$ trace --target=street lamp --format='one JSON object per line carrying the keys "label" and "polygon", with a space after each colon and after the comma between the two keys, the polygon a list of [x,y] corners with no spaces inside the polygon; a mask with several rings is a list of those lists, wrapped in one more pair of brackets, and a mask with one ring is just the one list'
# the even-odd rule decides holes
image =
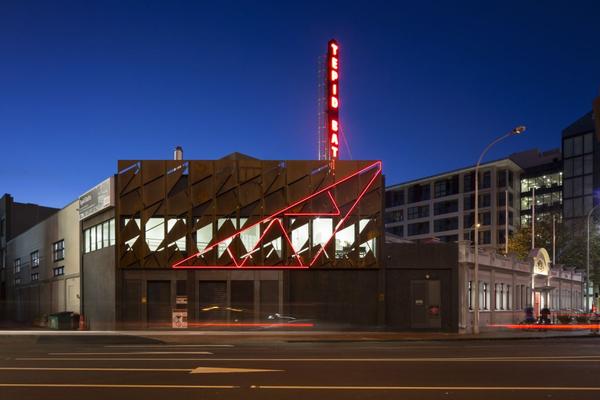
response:
{"label": "street lamp", "polygon": [[587,242],[586,249],[586,285],[585,287],[586,291],[585,295],[586,307],[586,313],[590,313],[589,295],[590,283],[590,222],[591,216],[596,209],[600,207],[600,204],[598,204],[589,211],[587,217],[587,239],[586,244]]}
{"label": "street lamp", "polygon": [[[476,295],[475,295],[473,311],[473,334],[479,334],[479,283],[478,276],[479,270],[478,259],[479,227],[480,227],[478,219],[478,199],[479,183],[478,185],[479,168],[481,161],[490,148],[499,142],[509,137],[518,135],[526,131],[526,126],[518,126],[497,138],[485,147],[479,158],[475,168],[475,184],[474,235],[474,268],[473,285]],[[504,206],[508,207],[508,203]]]}

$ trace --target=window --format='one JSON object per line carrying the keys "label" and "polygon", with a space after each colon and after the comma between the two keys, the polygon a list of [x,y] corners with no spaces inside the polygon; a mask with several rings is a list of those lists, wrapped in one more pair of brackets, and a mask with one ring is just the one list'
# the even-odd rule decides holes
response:
{"label": "window", "polygon": [[21,283],[21,278],[19,277],[15,277],[14,281],[15,285],[20,285]]}
{"label": "window", "polygon": [[482,179],[481,188],[485,189],[491,187],[491,172],[489,171],[485,171],[482,176]]}
{"label": "window", "polygon": [[568,138],[570,139],[565,139],[563,143],[563,151],[564,157],[569,157],[573,156],[573,138]]}
{"label": "window", "polygon": [[491,244],[491,231],[479,231],[479,243],[482,244]]}
{"label": "window", "polygon": [[386,208],[397,206],[404,205],[405,201],[404,196],[404,190],[397,190],[391,189],[386,191]]}
{"label": "window", "polygon": [[16,258],[14,261],[14,272],[15,274],[20,272],[21,270],[21,260],[20,258]]}
{"label": "window", "polygon": [[408,224],[407,231],[407,235],[410,236],[425,234],[429,234],[429,222],[420,222],[422,223],[418,223]]}
{"label": "window", "polygon": [[38,281],[39,279],[39,273],[37,272],[31,274],[31,281]]}
{"label": "window", "polygon": [[502,188],[506,187],[507,181],[507,177],[506,170],[499,170],[497,173],[497,186],[498,188]]}
{"label": "window", "polygon": [[110,219],[84,230],[83,241],[84,239],[84,252],[87,253],[111,246],[115,245],[115,219]]}
{"label": "window", "polygon": [[455,175],[447,179],[439,180],[434,183],[434,197],[437,198],[456,194],[459,192],[458,175]]}
{"label": "window", "polygon": [[480,287],[481,289],[479,295],[479,305],[481,310],[489,310],[489,305],[490,295],[488,285],[488,283],[484,282],[480,282]]}
{"label": "window", "polygon": [[453,200],[449,201],[443,201],[435,203],[434,204],[434,215],[439,215],[451,213],[459,211],[458,210],[458,200]]}
{"label": "window", "polygon": [[324,246],[331,236],[333,231],[333,220],[330,218],[317,218],[312,221],[312,246]]}
{"label": "window", "polygon": [[472,285],[472,281],[470,281],[468,282],[467,295],[467,301],[468,309],[471,310],[473,309],[473,300]]}
{"label": "window", "polygon": [[[506,211],[499,211],[498,214],[498,223],[499,225],[503,225],[506,223],[505,212]],[[509,225],[513,225],[513,212],[511,211],[509,211],[508,215],[508,219]]]}
{"label": "window", "polygon": [[404,226],[400,225],[402,226],[395,226],[388,229],[386,230],[389,232],[400,237],[404,237]]}
{"label": "window", "polygon": [[335,253],[337,259],[342,259],[347,258],[350,253],[353,249],[354,244],[356,239],[355,236],[355,225],[351,225],[347,227],[336,232],[335,237]]}
{"label": "window", "polygon": [[417,184],[412,186],[408,188],[407,196],[408,196],[407,203],[412,203],[429,200],[430,198],[430,184],[421,184],[423,185]]}
{"label": "window", "polygon": [[[497,204],[500,208],[501,207],[505,206],[506,200],[506,192],[499,192],[497,195]],[[513,203],[513,193],[508,193],[508,197],[509,207],[511,207]]]}
{"label": "window", "polygon": [[40,262],[39,255],[39,251],[37,250],[30,254],[31,268],[35,268],[39,267]]}
{"label": "window", "polygon": [[474,191],[475,187],[474,180],[474,171],[473,171],[463,175],[463,187],[464,185],[463,191],[466,192]]}
{"label": "window", "polygon": [[511,310],[512,308],[512,300],[511,296],[510,285],[507,284],[505,287],[505,293],[504,291],[505,297],[504,303],[506,311],[507,310]]}
{"label": "window", "polygon": [[386,211],[385,214],[385,223],[391,223],[400,222],[404,220],[404,210],[396,210],[392,211]]}
{"label": "window", "polygon": [[411,207],[407,208],[407,219],[409,220],[419,218],[425,218],[429,216],[429,206],[414,206],[416,207]]}
{"label": "window", "polygon": [[453,230],[458,229],[458,217],[454,217],[452,218],[448,218],[435,220],[434,223],[434,232],[439,232]]}
{"label": "window", "polygon": [[64,239],[57,242],[53,243],[53,261],[59,261],[64,259]]}
{"label": "window", "polygon": [[505,300],[504,285],[503,283],[496,283],[494,288],[495,292],[495,309],[498,310],[504,310],[505,308],[505,303],[504,305]]}
{"label": "window", "polygon": [[159,249],[159,247],[162,243],[165,237],[165,222],[164,218],[149,218],[145,225],[145,235],[146,243],[149,249],[153,252]]}
{"label": "window", "polygon": [[64,275],[64,266],[60,266],[60,267],[53,268],[53,276],[55,277]]}

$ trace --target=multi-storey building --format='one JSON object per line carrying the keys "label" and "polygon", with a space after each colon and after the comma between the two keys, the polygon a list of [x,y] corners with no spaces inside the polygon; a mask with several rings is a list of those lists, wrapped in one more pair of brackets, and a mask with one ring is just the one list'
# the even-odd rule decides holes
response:
{"label": "multi-storey building", "polygon": [[598,198],[593,195],[600,187],[600,96],[593,103],[593,110],[583,116],[562,131],[562,148],[564,175],[563,196],[564,200],[563,213],[565,220],[572,223],[583,220],[591,209],[596,205],[600,203]]}
{"label": "multi-storey building", "polygon": [[11,299],[7,306],[8,315],[17,321],[31,321],[52,313],[67,311],[80,313],[80,235],[77,214],[78,203],[74,202],[12,238],[7,244],[7,297]]}
{"label": "multi-storey building", "polygon": [[[563,175],[562,166],[562,161],[560,149],[555,149],[543,152],[540,152],[536,149],[513,154],[509,157],[522,167],[523,171],[520,178],[520,222],[521,226],[528,226],[534,213],[536,221],[553,215],[559,222],[562,215],[562,179]],[[535,210],[531,209],[535,198]]]}
{"label": "multi-storey building", "polygon": [[[436,238],[445,242],[473,239],[474,211],[475,166],[469,167],[395,185],[386,188],[385,221],[386,231],[398,236],[413,240]],[[518,225],[519,209],[518,195],[519,191],[519,177],[522,170],[513,160],[508,158],[481,164],[479,171],[479,220],[480,224],[479,243],[485,247],[502,247],[505,242],[505,223],[507,213],[509,234]],[[505,207],[508,198],[508,208]]]}
{"label": "multi-storey building", "polygon": [[0,320],[5,320],[6,314],[7,287],[12,285],[7,285],[7,268],[13,265],[11,260],[7,256],[7,243],[13,238],[58,211],[58,209],[35,204],[15,202],[12,196],[8,194],[4,194],[0,199]]}

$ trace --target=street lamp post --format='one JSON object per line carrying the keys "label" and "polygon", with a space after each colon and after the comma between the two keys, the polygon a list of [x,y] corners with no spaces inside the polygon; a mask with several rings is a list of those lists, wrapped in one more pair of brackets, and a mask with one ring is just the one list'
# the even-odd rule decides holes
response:
{"label": "street lamp post", "polygon": [[586,291],[585,296],[586,305],[585,307],[587,313],[590,313],[589,293],[590,285],[590,220],[593,213],[596,209],[600,207],[600,204],[598,204],[589,211],[587,217],[587,229],[586,252],[586,283],[585,287]]}
{"label": "street lamp post", "polygon": [[479,169],[482,159],[489,150],[493,146],[506,138],[520,134],[526,130],[526,126],[519,126],[492,141],[482,152],[475,167],[475,189],[474,220],[474,265],[473,284],[472,286],[475,290],[475,294],[473,312],[473,334],[479,334],[479,282],[478,278],[479,270],[478,260],[479,228],[478,208],[479,176]]}

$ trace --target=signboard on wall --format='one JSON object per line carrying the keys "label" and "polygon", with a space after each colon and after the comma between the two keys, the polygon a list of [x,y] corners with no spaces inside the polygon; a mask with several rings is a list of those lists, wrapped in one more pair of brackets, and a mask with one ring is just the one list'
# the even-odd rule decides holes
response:
{"label": "signboard on wall", "polygon": [[109,207],[114,206],[114,177],[110,177],[99,184],[79,197],[79,211],[80,221],[99,212]]}
{"label": "signboard on wall", "polygon": [[173,310],[172,313],[172,328],[187,328],[188,326],[187,316],[187,311],[177,310]]}
{"label": "signboard on wall", "polygon": [[340,105],[339,96],[339,44],[334,38],[328,42],[328,48],[326,60],[327,82],[327,123],[328,137],[329,159],[336,161],[339,157],[340,128],[339,119],[339,109]]}

